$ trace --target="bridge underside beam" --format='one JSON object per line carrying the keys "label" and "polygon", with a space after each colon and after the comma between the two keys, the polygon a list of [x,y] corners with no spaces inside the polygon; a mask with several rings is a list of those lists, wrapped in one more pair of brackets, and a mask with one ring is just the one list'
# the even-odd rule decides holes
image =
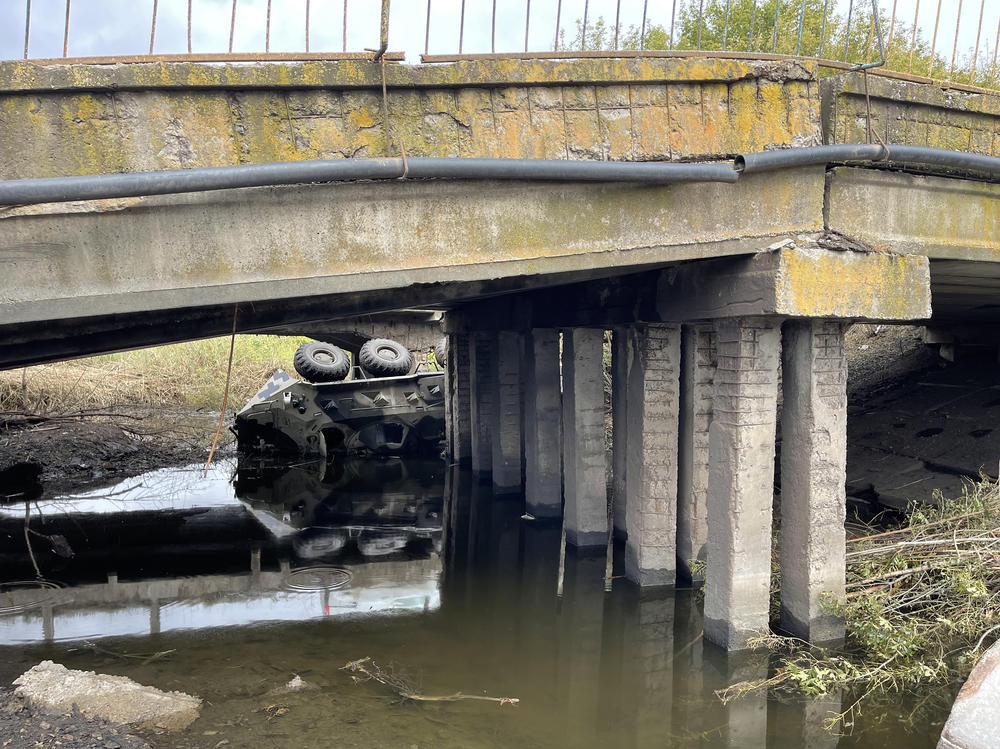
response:
{"label": "bridge underside beam", "polygon": [[888,248],[898,252],[922,254],[934,259],[996,262],[1000,254],[1000,227],[995,220],[997,202],[1000,197],[1000,184],[978,181],[846,167],[838,167],[829,174],[828,228],[879,248]]}
{"label": "bridge underside beam", "polygon": [[[520,289],[539,276],[590,273],[592,278],[680,260],[755,252],[771,237],[821,230],[824,175],[821,167],[746,178],[737,184],[700,184],[653,187],[609,184],[453,182],[419,181],[385,184],[336,184],[231,190],[208,193],[16,208],[0,217],[0,261],[6,270],[0,285],[0,317],[7,326],[112,315],[132,315],[238,303],[351,294],[363,300],[382,292],[441,282],[461,285],[518,276]],[[331,308],[328,318],[364,311]],[[426,306],[420,295],[411,295],[404,304]],[[276,315],[272,326],[294,322]],[[455,298],[472,297],[457,287]]]}

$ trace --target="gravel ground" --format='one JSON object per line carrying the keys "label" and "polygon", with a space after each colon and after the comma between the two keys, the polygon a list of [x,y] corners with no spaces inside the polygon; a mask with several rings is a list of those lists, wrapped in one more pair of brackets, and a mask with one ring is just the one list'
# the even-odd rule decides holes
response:
{"label": "gravel ground", "polygon": [[4,749],[32,749],[54,747],[65,749],[150,749],[150,744],[124,728],[114,726],[100,719],[87,717],[77,712],[62,714],[53,713],[29,707],[9,689],[0,689],[0,746]]}

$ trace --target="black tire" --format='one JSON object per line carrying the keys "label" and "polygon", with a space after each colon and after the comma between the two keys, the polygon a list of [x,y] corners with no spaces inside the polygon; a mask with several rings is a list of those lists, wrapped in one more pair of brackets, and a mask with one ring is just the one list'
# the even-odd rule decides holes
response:
{"label": "black tire", "polygon": [[350,369],[350,361],[346,353],[339,347],[323,342],[313,342],[304,344],[298,348],[293,360],[294,367],[298,374],[308,381],[317,383],[342,381],[348,374]]}
{"label": "black tire", "polygon": [[436,345],[434,349],[435,359],[438,364],[441,368],[445,368],[447,364],[448,346],[448,341],[447,337],[443,337]]}
{"label": "black tire", "polygon": [[362,346],[359,352],[359,362],[366,373],[373,376],[395,376],[408,374],[413,365],[413,355],[408,349],[397,342],[387,339],[371,339]]}

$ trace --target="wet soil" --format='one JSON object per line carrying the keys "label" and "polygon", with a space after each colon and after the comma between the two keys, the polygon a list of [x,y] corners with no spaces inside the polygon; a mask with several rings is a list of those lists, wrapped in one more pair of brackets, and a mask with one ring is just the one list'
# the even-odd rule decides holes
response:
{"label": "wet soil", "polygon": [[[111,413],[104,413],[0,420],[0,501],[7,495],[45,491],[50,495],[106,485],[153,469],[190,463],[205,459],[217,426],[217,414],[181,412],[166,412],[161,409],[118,407]],[[224,427],[217,454],[232,450],[232,435]]]}
{"label": "wet soil", "polygon": [[53,713],[28,705],[9,689],[0,689],[0,747],[7,749],[35,749],[39,747],[58,747],[68,749],[149,749],[150,745],[144,740],[121,727],[115,726],[101,719],[84,716],[78,712],[66,713]]}

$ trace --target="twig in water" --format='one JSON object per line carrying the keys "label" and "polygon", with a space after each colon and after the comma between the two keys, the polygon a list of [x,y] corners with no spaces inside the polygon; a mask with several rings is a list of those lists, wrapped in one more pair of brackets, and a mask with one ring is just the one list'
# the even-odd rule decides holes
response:
{"label": "twig in water", "polygon": [[39,580],[43,577],[33,552],[29,530],[30,532],[30,502],[26,501],[25,506],[24,535],[25,541],[30,559],[35,570],[36,576]]}
{"label": "twig in water", "polygon": [[368,657],[346,663],[340,670],[344,670],[354,674],[361,674],[364,678],[355,675],[351,678],[357,683],[372,680],[390,688],[400,697],[407,700],[423,702],[452,702],[470,700],[493,702],[501,705],[508,704],[515,705],[519,703],[519,698],[493,697],[482,695],[467,695],[459,692],[449,695],[434,696],[424,695],[416,692],[400,678],[383,670]]}

